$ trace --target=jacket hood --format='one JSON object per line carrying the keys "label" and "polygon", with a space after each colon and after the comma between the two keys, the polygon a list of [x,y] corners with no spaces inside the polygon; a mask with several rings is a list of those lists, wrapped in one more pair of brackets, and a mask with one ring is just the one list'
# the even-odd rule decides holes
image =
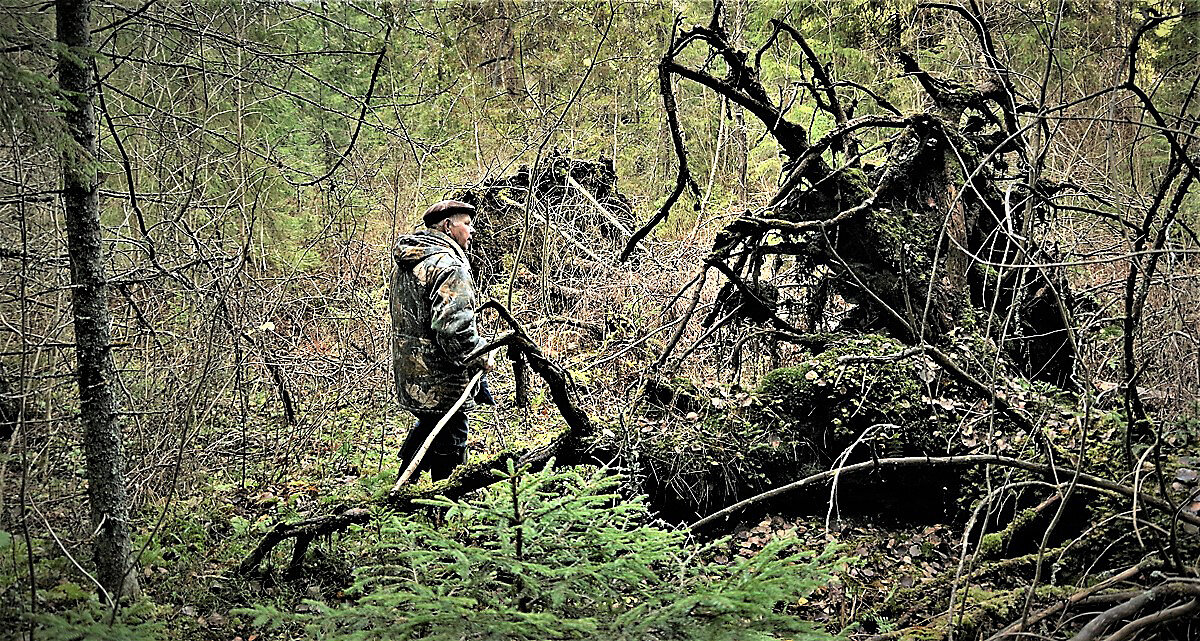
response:
{"label": "jacket hood", "polygon": [[439,231],[426,229],[412,234],[399,237],[393,250],[394,259],[398,265],[409,266],[414,265],[428,258],[441,254],[449,254],[464,262],[468,261],[465,253],[451,237]]}

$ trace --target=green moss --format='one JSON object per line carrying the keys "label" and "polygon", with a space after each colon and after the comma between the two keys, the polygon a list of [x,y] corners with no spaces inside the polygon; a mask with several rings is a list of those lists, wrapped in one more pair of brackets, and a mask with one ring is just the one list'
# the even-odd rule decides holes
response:
{"label": "green moss", "polygon": [[841,185],[858,194],[866,195],[870,193],[871,189],[868,176],[863,170],[856,168],[847,168],[842,172],[841,181]]}
{"label": "green moss", "polygon": [[808,363],[797,367],[787,367],[774,370],[765,375],[760,382],[757,392],[760,399],[770,404],[781,407],[806,405],[813,400],[815,386],[811,380],[805,378],[808,373],[814,371],[813,365]]}
{"label": "green moss", "polygon": [[852,454],[854,460],[865,460],[873,454],[877,457],[958,454],[967,448],[955,427],[968,417],[971,405],[954,400],[974,397],[923,353],[904,353],[908,346],[895,339],[877,334],[831,336],[824,351],[809,354],[784,367],[766,373],[752,392],[716,386],[698,386],[687,380],[661,381],[658,398],[652,395],[640,420],[609,430],[613,439],[637,451],[646,476],[667,487],[687,507],[701,512],[767,489],[783,477],[794,478],[825,469],[851,445],[860,440]]}
{"label": "green moss", "polygon": [[1029,508],[1020,512],[1003,530],[985,535],[981,540],[977,557],[982,559],[993,558],[1010,542],[1015,534],[1023,529],[1037,517],[1038,511],[1033,508]]}
{"label": "green moss", "polygon": [[947,442],[939,440],[940,428],[929,399],[947,387],[933,366],[918,354],[895,359],[906,347],[897,340],[878,335],[866,335],[847,339],[795,366],[774,370],[763,378],[756,392],[760,410],[756,420],[797,440],[805,441],[827,456],[835,456],[868,428],[875,429],[871,440],[879,454],[898,455],[908,452],[944,451]]}
{"label": "green moss", "polygon": [[871,238],[871,246],[895,268],[908,273],[912,279],[926,280],[932,266],[933,246],[937,241],[941,220],[933,221],[930,216],[923,215],[906,208],[880,208],[870,212],[866,220],[867,231]]}
{"label": "green moss", "polygon": [[988,534],[983,537],[980,543],[979,550],[979,555],[983,557],[991,557],[998,551],[1006,539],[1001,531]]}

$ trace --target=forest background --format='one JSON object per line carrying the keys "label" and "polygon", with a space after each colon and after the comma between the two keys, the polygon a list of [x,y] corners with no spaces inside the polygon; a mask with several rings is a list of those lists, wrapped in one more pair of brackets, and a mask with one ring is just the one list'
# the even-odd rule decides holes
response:
{"label": "forest background", "polygon": [[[223,3],[90,3],[90,49],[69,50],[54,5],[5,0],[0,10],[0,103],[5,131],[0,197],[0,416],[5,438],[0,481],[0,613],[5,629],[36,638],[269,638],[262,635],[346,634],[357,625],[421,636],[448,629],[446,620],[369,609],[373,585],[454,617],[517,585],[490,625],[517,639],[694,628],[699,639],[729,626],[771,634],[986,636],[1034,618],[1048,636],[1077,634],[1086,619],[1055,622],[1048,609],[1112,593],[1095,611],[1141,596],[1167,614],[1139,626],[1184,638],[1197,603],[1195,529],[1200,372],[1196,99],[1200,29],[1195,1],[966,2],[966,13],[905,1],[727,2],[718,13],[706,2]],[[843,135],[851,117],[944,112],[924,79],[971,85],[999,58],[1014,78],[1038,170],[1032,179],[1055,202],[1013,233],[1043,248],[1000,263],[1048,265],[1072,293],[1072,378],[1049,384],[994,364],[974,395],[906,386],[949,364],[895,365],[914,354],[900,333],[876,326],[845,334],[859,302],[819,284],[840,275],[836,267],[776,263],[753,268],[776,284],[771,316],[750,314],[704,267],[728,226],[779,207],[796,163],[774,126],[728,95],[674,74],[666,107],[659,73],[680,32],[693,24],[717,26],[732,47],[747,51],[769,100],[813,142]],[[394,455],[412,420],[394,405],[388,318],[389,247],[433,200],[472,193],[485,204],[475,258],[483,294],[506,305],[544,355],[571,374],[578,404],[591,420],[626,483],[614,486],[596,471],[507,472],[512,495],[461,499],[439,531],[437,512],[407,517],[383,499],[400,473]],[[1038,439],[994,427],[1007,411],[1077,456],[1067,462],[1134,491],[1132,506],[1112,498],[1081,514],[1061,479],[1044,495],[1033,477],[970,477],[935,506],[905,504],[905,480],[832,498],[818,490],[801,509],[766,511],[726,525],[716,546],[684,538],[680,527],[744,498],[854,459],[799,447],[761,463],[741,443],[788,444],[787,419],[755,413],[778,399],[779,371],[825,386],[825,365],[863,359],[898,377],[891,400],[937,407],[926,417],[871,400],[872,421],[843,447],[878,437],[914,446],[896,423],[937,435],[921,455],[990,455],[1035,460]],[[117,409],[134,577],[141,596],[122,608],[94,569],[85,441],[81,417],[64,176],[73,166],[96,172]],[[488,521],[505,501],[603,538],[633,531],[659,548],[619,538],[644,569],[588,569],[629,591],[564,580],[557,590],[592,592],[613,621],[536,582],[520,587],[524,565],[475,558],[494,547],[476,537],[485,525],[521,560],[522,520]],[[553,442],[569,426],[548,386],[531,385],[506,361],[491,381],[501,405],[473,415],[472,463]],[[370,505],[372,523],[349,525],[281,573],[286,551],[272,552],[262,573],[234,571],[275,524]],[[72,107],[55,66],[63,58],[94,73],[97,149],[92,159],[62,115]],[[419,544],[447,556],[393,561],[434,566],[426,592],[381,580],[384,551]],[[865,340],[885,355],[821,350],[772,335],[773,317],[825,340]],[[465,582],[464,568],[435,560],[462,556],[499,572],[464,604],[436,586]],[[675,63],[721,76],[737,66],[713,48],[679,50]],[[858,163],[886,165],[894,139],[862,132]],[[625,573],[677,563],[654,594]],[[1166,521],[1139,521],[1139,491],[1167,502]],[[1075,540],[1093,567],[1056,576]],[[550,622],[528,616],[542,597],[562,608]],[[1028,523],[1076,525],[1033,541]],[[547,552],[544,581],[575,566]],[[788,556],[781,542],[813,553],[840,542],[836,556]],[[522,172],[550,188],[504,192]],[[658,212],[670,212],[639,244],[629,238]],[[511,329],[499,316],[482,315],[486,336]],[[961,348],[999,355],[1004,336]],[[796,27],[805,44],[784,38],[774,20]],[[977,25],[985,24],[995,52],[981,51]],[[833,143],[823,157],[846,160],[846,148]],[[579,502],[537,511],[565,494]],[[777,229],[763,244],[789,247]],[[1140,92],[1108,90],[1130,79]],[[659,603],[653,617],[631,603]],[[954,117],[964,131],[987,125]],[[682,594],[692,610],[667,607]]]}

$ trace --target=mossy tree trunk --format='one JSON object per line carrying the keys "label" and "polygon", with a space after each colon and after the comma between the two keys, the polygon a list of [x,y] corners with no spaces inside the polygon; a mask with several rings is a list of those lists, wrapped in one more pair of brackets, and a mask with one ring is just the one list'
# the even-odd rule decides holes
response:
{"label": "mossy tree trunk", "polygon": [[77,148],[65,152],[63,159],[63,201],[72,280],[72,301],[77,360],[77,375],[92,527],[95,533],[93,547],[98,580],[113,601],[138,590],[137,576],[130,570],[130,524],[125,482],[125,462],[122,428],[113,391],[114,369],[98,200],[99,184],[96,165],[98,152],[97,127],[94,99],[97,88],[92,62],[91,9],[89,0],[56,0],[57,38],[62,47],[58,62],[59,83],[67,101],[64,116]]}

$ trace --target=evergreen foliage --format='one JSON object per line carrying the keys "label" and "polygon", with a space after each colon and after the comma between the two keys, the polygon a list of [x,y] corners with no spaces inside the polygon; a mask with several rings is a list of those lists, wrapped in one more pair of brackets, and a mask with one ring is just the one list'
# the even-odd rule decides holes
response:
{"label": "evergreen foliage", "polygon": [[63,108],[67,97],[50,76],[46,67],[38,65],[37,59],[50,59],[58,53],[59,45],[45,37],[46,26],[44,16],[14,10],[11,6],[0,7],[0,88],[0,126],[15,136],[10,140],[27,146],[27,152],[50,150],[63,155],[71,162],[82,162],[86,160],[81,154],[81,150],[72,138],[59,112]]}
{"label": "evergreen foliage", "polygon": [[648,524],[648,511],[640,499],[624,500],[615,493],[620,478],[601,471],[554,469],[532,474],[511,467],[500,483],[476,500],[433,502],[435,509],[447,510],[442,529],[395,514],[384,515],[381,539],[368,554],[374,561],[357,569],[347,604],[333,605],[312,601],[307,613],[286,613],[265,605],[254,609],[255,625],[301,623],[310,636],[327,639],[560,639],[584,638],[631,639],[814,639],[830,637],[785,610],[826,582],[834,559],[831,550],[820,553],[792,550],[790,541],[776,541],[755,557],[724,564],[708,562],[706,550],[687,541],[684,533]]}
{"label": "evergreen foliage", "polygon": [[[498,279],[480,276],[481,289],[511,305],[538,344],[570,370],[588,412],[617,447],[636,491],[594,471],[512,472],[486,496],[431,508],[449,511],[442,526],[389,514],[339,547],[367,553],[338,558],[338,582],[348,560],[360,566],[353,589],[291,612],[307,585],[219,577],[276,523],[324,514],[333,505],[379,501],[398,475],[394,453],[412,421],[395,409],[387,358],[387,248],[429,202],[558,159],[611,159],[635,223],[659,210],[677,171],[656,70],[671,35],[708,22],[713,0],[620,3],[471,1],[429,3],[92,3],[98,154],[85,154],[61,115],[71,98],[54,76],[58,55],[54,3],[0,2],[0,125],[7,131],[0,191],[0,274],[5,340],[0,366],[0,432],[0,627],[38,639],[429,638],[797,638],[825,636],[789,613],[834,564],[829,555],[802,556],[782,547],[728,566],[675,531],[653,526],[642,503],[625,504],[629,492],[644,491],[657,514],[690,519],[829,466],[849,446],[854,457],[978,451],[1071,461],[1195,512],[1198,461],[1196,235],[1200,204],[1195,178],[1171,177],[1173,133],[1195,157],[1196,79],[1200,74],[1200,0],[956,3],[980,11],[1014,87],[1036,171],[1019,162],[997,172],[1004,185],[1021,175],[998,214],[1047,198],[1021,235],[1064,251],[1063,278],[1095,308],[1072,310],[1090,398],[1028,383],[1002,360],[1009,340],[984,338],[1034,312],[956,315],[944,351],[989,390],[979,395],[875,324],[811,354],[776,342],[768,328],[734,319],[721,327],[678,319],[682,287],[720,228],[744,213],[762,212],[791,166],[761,121],[701,84],[675,76],[678,113],[698,194],[688,189],[638,261],[619,267],[575,260],[545,228],[616,243],[625,237],[595,234],[595,211],[561,179],[544,224],[522,214],[482,233],[506,233]],[[833,534],[863,559],[799,614],[871,634],[971,637],[1137,562],[1152,548],[1192,550],[1191,523],[1149,521],[1136,501],[1132,546],[1125,500],[1076,492],[1061,512],[1029,478],[973,469],[948,486],[936,471],[863,481],[841,481],[837,509],[873,520]],[[796,39],[774,32],[773,18],[794,25],[835,82],[848,118],[890,114],[876,95],[906,115],[930,111],[931,97],[895,59],[904,50],[935,78],[962,88],[986,86],[996,70],[981,57],[974,23],[940,4],[905,0],[731,0],[724,3],[729,40],[754,60],[762,87],[815,142],[839,122],[817,104],[823,85]],[[129,459],[132,535],[147,600],[113,611],[93,595],[79,426],[69,262],[62,218],[62,166],[96,171],[114,341]],[[819,286],[829,272],[788,257],[790,239],[768,233],[760,284],[783,319],[822,333],[868,308]],[[915,194],[906,204],[859,213],[871,253],[933,287],[950,243],[942,215],[924,218]],[[564,425],[536,380],[528,409],[505,405],[515,384],[507,367],[491,379],[502,409],[476,417],[479,458],[550,441]],[[943,490],[957,494],[960,518],[984,500],[973,555],[943,523],[903,539],[871,503],[921,525]],[[844,183],[868,191],[895,144],[893,128],[857,129],[862,168],[842,168]],[[634,400],[645,373],[663,374],[679,392],[660,405]],[[1143,395],[1158,433],[1152,445],[1138,439],[1129,390]],[[728,63],[693,45],[677,61],[723,79]],[[984,283],[1026,276],[995,256],[970,267]],[[1036,633],[1066,639],[1087,616],[1065,612]],[[1131,77],[1169,121],[1162,128],[1120,84]],[[674,367],[653,367],[675,329],[680,327]],[[893,274],[859,273],[863,285],[881,292]],[[1135,57],[1125,48],[1147,19],[1173,15],[1142,32]],[[796,512],[825,497],[817,491],[780,507]],[[696,307],[709,306],[714,282],[706,280]],[[1004,417],[1021,415],[1039,429],[1026,431]],[[1177,217],[1162,214],[1177,190]]]}
{"label": "evergreen foliage", "polygon": [[48,641],[151,641],[163,638],[165,624],[154,620],[156,608],[148,601],[138,601],[114,613],[111,609],[93,598],[81,604],[72,610],[34,614],[29,616],[35,626],[36,638]]}

